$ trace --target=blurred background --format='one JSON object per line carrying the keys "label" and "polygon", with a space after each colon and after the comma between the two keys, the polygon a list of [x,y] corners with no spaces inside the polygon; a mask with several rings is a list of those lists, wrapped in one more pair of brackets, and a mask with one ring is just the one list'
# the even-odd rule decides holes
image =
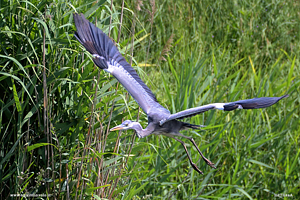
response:
{"label": "blurred background", "polygon": [[[300,43],[300,1],[213,1],[181,0],[160,1],[150,0],[125,1],[119,0],[86,1],[74,0],[65,1],[37,0],[28,1],[2,0],[0,4],[0,91],[0,199],[7,199],[16,194],[23,195],[24,199],[32,195],[41,199],[51,198],[56,199],[268,199],[279,197],[298,198],[300,189],[299,107],[300,73],[299,63]],[[108,132],[110,128],[127,119],[138,120],[146,128],[147,117],[123,87],[109,74],[98,69],[93,63],[91,57],[73,36],[75,29],[73,17],[74,12],[83,13],[87,19],[98,26],[114,40],[121,53],[155,94],[159,102],[173,113],[181,110],[214,102],[227,102],[256,97],[290,95],[272,107],[255,110],[241,110],[233,112],[210,111],[185,120],[190,123],[206,125],[202,130],[182,131],[186,135],[192,137],[206,157],[216,164],[217,169],[212,169],[203,162],[194,147],[187,140],[188,149],[193,159],[205,175],[200,175],[190,166],[185,152],[180,143],[163,136],[154,136],[138,139],[133,131],[121,132]]]}

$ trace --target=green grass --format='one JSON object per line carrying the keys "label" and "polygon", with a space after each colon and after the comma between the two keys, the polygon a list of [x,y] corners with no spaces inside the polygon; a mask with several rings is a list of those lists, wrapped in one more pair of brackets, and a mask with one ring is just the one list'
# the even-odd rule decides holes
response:
{"label": "green grass", "polygon": [[[54,194],[60,199],[208,199],[274,199],[281,195],[292,196],[295,200],[299,195],[299,152],[299,100],[300,78],[299,58],[300,30],[298,2],[272,1],[231,1],[162,1],[151,4],[144,1],[140,11],[136,6],[136,1],[126,2],[122,13],[122,1],[114,1],[112,8],[109,1],[55,1],[5,1],[0,2],[0,58],[0,97],[0,189],[1,199],[6,199],[12,194]],[[201,131],[184,131],[183,134],[193,137],[206,157],[216,164],[217,169],[212,169],[203,162],[194,147],[186,140],[190,154],[205,175],[200,175],[192,169],[181,144],[170,138],[162,136],[151,136],[141,139],[136,138],[134,132],[108,132],[109,128],[126,119],[139,120],[143,126],[147,126],[147,116],[139,110],[137,104],[121,85],[110,75],[97,69],[89,55],[73,36],[75,29],[72,14],[76,11],[83,14],[107,33],[111,30],[110,37],[114,39],[122,53],[156,95],[160,103],[173,112],[213,102],[226,102],[255,97],[291,95],[272,107],[256,110],[241,110],[233,112],[211,111],[185,120],[192,123],[207,125]],[[119,43],[118,41],[120,16],[123,15]]]}

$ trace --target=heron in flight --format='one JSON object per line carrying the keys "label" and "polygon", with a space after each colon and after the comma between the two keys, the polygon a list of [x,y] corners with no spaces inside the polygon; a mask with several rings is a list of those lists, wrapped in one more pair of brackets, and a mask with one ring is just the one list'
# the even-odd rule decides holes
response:
{"label": "heron in flight", "polygon": [[180,133],[181,130],[188,129],[199,129],[201,126],[179,121],[181,119],[187,118],[213,109],[217,109],[227,111],[231,111],[237,109],[253,109],[269,107],[288,95],[286,95],[279,97],[266,97],[249,99],[226,103],[214,103],[198,107],[192,108],[173,114],[170,113],[170,111],[159,104],[154,94],[140,78],[136,72],[119,52],[117,48],[109,37],[93,24],[86,19],[83,14],[76,14],[73,15],[77,30],[74,34],[77,40],[85,47],[87,51],[91,53],[93,57],[93,62],[100,68],[113,75],[125,88],[147,115],[148,119],[148,125],[144,130],[139,122],[135,122],[128,120],[124,121],[122,124],[110,129],[110,131],[134,129],[139,139],[153,134],[158,135],[164,135],[172,138],[181,143],[185,150],[190,163],[194,170],[203,175],[203,173],[192,160],[184,142],[176,137],[179,136],[190,140],[206,163],[212,168],[216,168],[213,163],[204,156],[196,144],[192,137],[186,136]]}

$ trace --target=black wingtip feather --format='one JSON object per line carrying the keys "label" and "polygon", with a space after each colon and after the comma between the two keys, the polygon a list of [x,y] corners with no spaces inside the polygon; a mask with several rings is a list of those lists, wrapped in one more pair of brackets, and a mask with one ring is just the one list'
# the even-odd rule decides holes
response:
{"label": "black wingtip feather", "polygon": [[224,107],[224,111],[231,111],[237,109],[239,105],[235,103],[229,103],[227,104],[226,104],[222,107]]}
{"label": "black wingtip feather", "polygon": [[102,69],[108,69],[108,62],[116,62],[122,66],[143,88],[152,99],[157,102],[157,100],[155,96],[152,92],[140,78],[136,72],[125,59],[120,53],[114,43],[103,31],[98,28],[93,24],[86,19],[83,14],[74,13],[73,16],[75,24],[77,30],[74,35],[77,40],[92,54],[97,54],[105,59],[95,58],[93,60],[98,67]]}
{"label": "black wingtip feather", "polygon": [[[85,18],[83,14],[74,13],[73,16],[75,24],[77,31],[75,31],[74,35],[75,37],[86,49],[88,51],[92,54],[97,54],[104,57],[108,59],[108,55],[103,50],[94,35],[101,34],[105,35],[101,30],[97,28]],[[100,68],[103,69],[107,69],[108,67],[107,62],[99,61],[94,63]]]}
{"label": "black wingtip feather", "polygon": [[224,105],[224,111],[231,111],[236,109],[240,107],[243,109],[252,109],[265,108],[273,105],[282,99],[289,96],[288,94],[287,94],[280,97],[265,97],[242,100],[230,103]]}

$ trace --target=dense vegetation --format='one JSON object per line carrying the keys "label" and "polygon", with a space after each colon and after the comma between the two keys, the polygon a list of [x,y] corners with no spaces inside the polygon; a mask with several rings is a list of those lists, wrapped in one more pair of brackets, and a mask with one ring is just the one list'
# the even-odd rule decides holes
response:
{"label": "dense vegetation", "polygon": [[[234,199],[270,199],[278,197],[298,198],[300,189],[299,107],[300,71],[299,63],[300,45],[300,3],[296,1],[207,1],[190,0],[186,1],[126,1],[122,7],[122,0],[114,1],[67,1],[35,0],[31,1],[1,0],[0,5],[0,92],[0,199],[9,198],[11,194],[35,195],[45,199],[46,194],[51,194],[60,199],[111,199],[211,199],[215,198]],[[72,12],[82,13],[111,37],[116,43],[122,53],[156,95],[160,103],[172,112],[213,102],[226,102],[253,97],[291,95],[272,107],[258,110],[243,110],[232,112],[211,111],[186,120],[192,123],[207,125],[203,130],[182,132],[194,138],[200,149],[218,168],[213,169],[206,165],[192,146],[188,146],[192,158],[205,174],[201,176],[191,168],[181,144],[163,136],[151,136],[141,139],[136,138],[134,132],[109,132],[109,128],[125,119],[138,120],[146,127],[147,118],[123,87],[110,75],[97,69],[90,56],[73,36],[75,29]]]}

